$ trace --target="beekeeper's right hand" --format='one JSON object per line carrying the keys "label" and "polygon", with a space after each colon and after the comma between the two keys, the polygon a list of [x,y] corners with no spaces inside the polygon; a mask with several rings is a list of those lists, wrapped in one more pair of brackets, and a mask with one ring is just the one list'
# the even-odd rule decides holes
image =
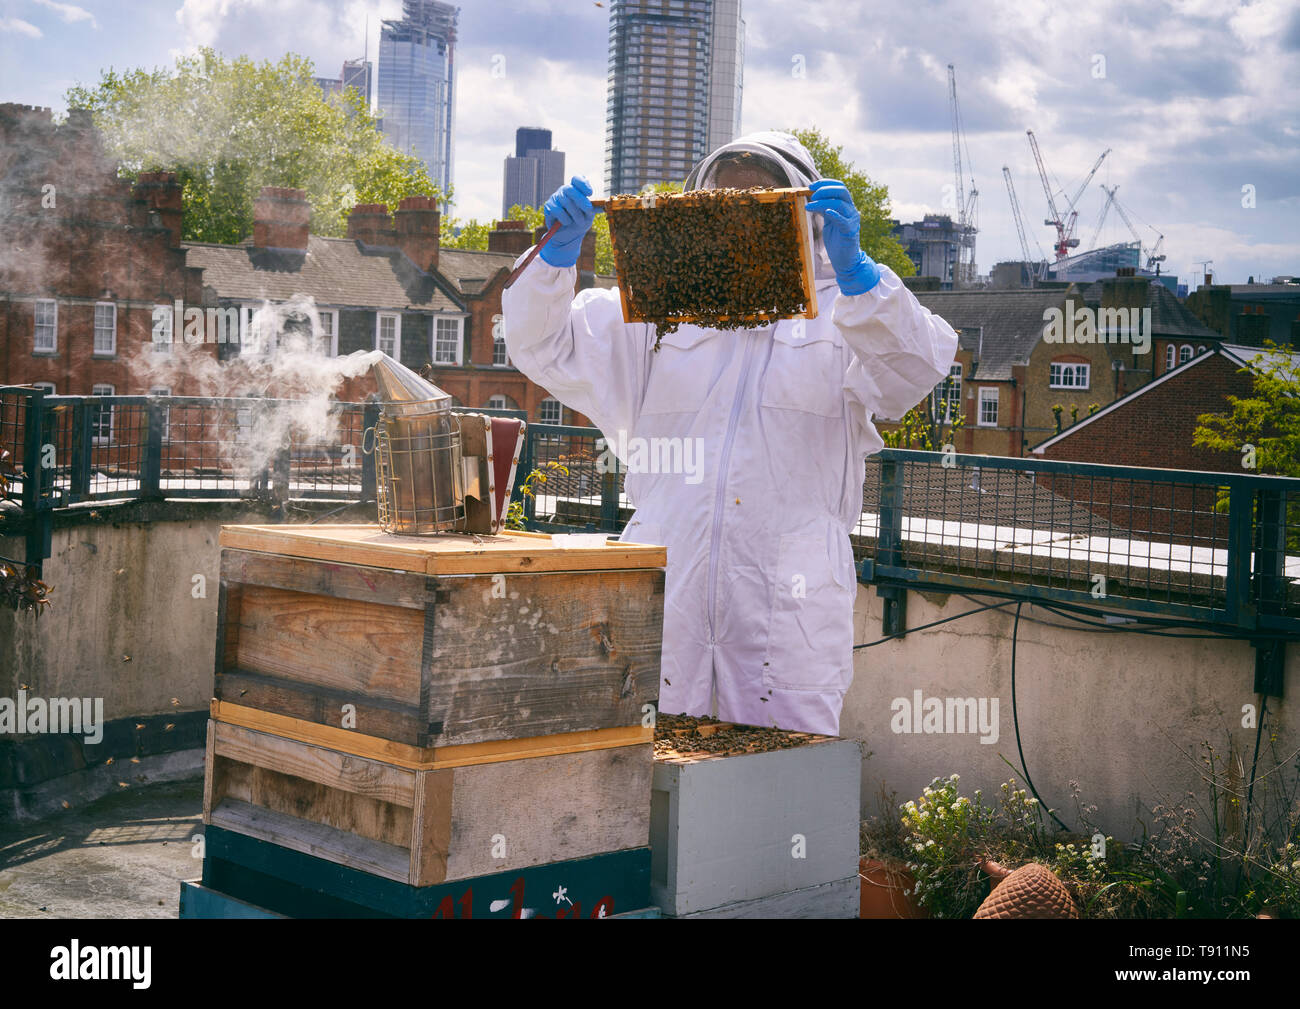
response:
{"label": "beekeeper's right hand", "polygon": [[550,265],[558,267],[572,267],[577,263],[583,237],[591,227],[596,213],[589,199],[593,191],[585,176],[573,176],[570,183],[557,190],[544,204],[544,222],[547,229],[556,221],[561,225],[555,234],[539,253],[541,259]]}

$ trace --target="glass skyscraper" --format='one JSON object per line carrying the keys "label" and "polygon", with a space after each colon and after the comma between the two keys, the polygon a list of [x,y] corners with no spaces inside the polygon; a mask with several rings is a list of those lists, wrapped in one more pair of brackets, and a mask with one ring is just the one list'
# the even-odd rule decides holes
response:
{"label": "glass skyscraper", "polygon": [[436,0],[404,0],[402,20],[383,20],[379,49],[378,106],[385,134],[396,149],[420,158],[445,196],[452,186],[453,156],[453,117],[455,82],[455,45],[459,8]]}
{"label": "glass skyscraper", "polygon": [[683,180],[692,166],[709,152],[734,139],[740,130],[744,49],[744,28],[740,0],[612,0],[610,8],[609,85],[607,105],[605,185],[608,195],[635,192],[648,183]]}

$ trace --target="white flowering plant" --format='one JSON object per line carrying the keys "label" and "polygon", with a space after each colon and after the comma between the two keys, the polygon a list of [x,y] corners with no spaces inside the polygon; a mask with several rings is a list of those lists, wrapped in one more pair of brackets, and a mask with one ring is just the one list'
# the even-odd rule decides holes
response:
{"label": "white flowering plant", "polygon": [[916,881],[915,896],[919,905],[936,918],[970,918],[987,893],[978,864],[984,840],[992,823],[993,812],[982,803],[981,792],[975,791],[973,800],[959,793],[959,775],[954,774],[945,779],[936,777],[917,800],[907,802],[900,807],[903,824],[908,829],[911,848],[909,867]]}

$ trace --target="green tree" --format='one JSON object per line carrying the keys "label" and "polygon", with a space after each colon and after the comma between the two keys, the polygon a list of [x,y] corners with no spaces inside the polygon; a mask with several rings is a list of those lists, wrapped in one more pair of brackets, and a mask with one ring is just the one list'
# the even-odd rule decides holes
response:
{"label": "green tree", "polygon": [[1300,358],[1267,340],[1265,350],[1239,371],[1253,374],[1253,394],[1248,397],[1226,396],[1229,409],[1226,413],[1200,415],[1193,436],[1193,445],[1242,456],[1244,445],[1253,446],[1256,472],[1273,475],[1300,476]]}
{"label": "green tree", "polygon": [[357,203],[383,203],[393,210],[402,198],[412,195],[442,196],[420,161],[389,146],[354,87],[328,102],[314,81],[312,61],[290,53],[276,63],[240,57],[230,60],[205,47],[197,56],[178,58],[174,69],[106,71],[94,87],[74,86],[65,95],[70,108],[87,108],[104,138],[106,151],[120,162],[119,173],[130,179],[145,171],[176,171],[185,197],[183,236],[190,240],[236,244],[252,232],[254,198],[262,186],[301,188],[312,206],[311,231],[331,237],[345,235],[347,212]]}
{"label": "green tree", "polygon": [[[1227,396],[1228,412],[1199,415],[1193,434],[1193,445],[1232,454],[1238,459],[1249,459],[1246,446],[1252,447],[1256,472],[1264,474],[1300,477],[1300,357],[1266,339],[1264,350],[1253,358],[1249,365],[1238,370],[1253,375],[1252,395],[1247,397]],[[1300,501],[1295,494],[1289,494],[1287,509],[1288,549],[1300,548]],[[1227,510],[1227,489],[1219,491],[1219,510]]]}
{"label": "green tree", "polygon": [[914,275],[915,268],[902,246],[891,234],[888,187],[873,181],[842,155],[842,145],[835,145],[816,128],[786,130],[797,138],[810,153],[821,176],[840,180],[849,190],[860,215],[860,246],[875,262],[887,265],[900,277]]}

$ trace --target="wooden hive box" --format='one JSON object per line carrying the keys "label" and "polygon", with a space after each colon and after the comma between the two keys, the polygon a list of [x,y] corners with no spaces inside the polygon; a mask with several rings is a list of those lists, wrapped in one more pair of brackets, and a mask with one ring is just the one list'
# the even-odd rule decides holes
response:
{"label": "wooden hive box", "polygon": [[536,738],[423,749],[214,700],[208,734],[203,816],[206,824],[413,887],[424,887],[649,845],[650,786],[653,764],[650,731],[637,726]]}
{"label": "wooden hive box", "polygon": [[214,696],[228,704],[428,750],[567,733],[641,728],[658,697],[666,552],[663,547],[569,539],[534,533],[401,537],[384,534],[375,525],[225,526],[221,533],[222,558]]}
{"label": "wooden hive box", "polygon": [[857,918],[859,909],[858,849],[859,844],[861,748],[855,740],[798,733],[784,733],[800,745],[760,752],[738,753],[673,752],[658,743],[654,767],[651,824],[651,898],[667,917],[818,917]]}

